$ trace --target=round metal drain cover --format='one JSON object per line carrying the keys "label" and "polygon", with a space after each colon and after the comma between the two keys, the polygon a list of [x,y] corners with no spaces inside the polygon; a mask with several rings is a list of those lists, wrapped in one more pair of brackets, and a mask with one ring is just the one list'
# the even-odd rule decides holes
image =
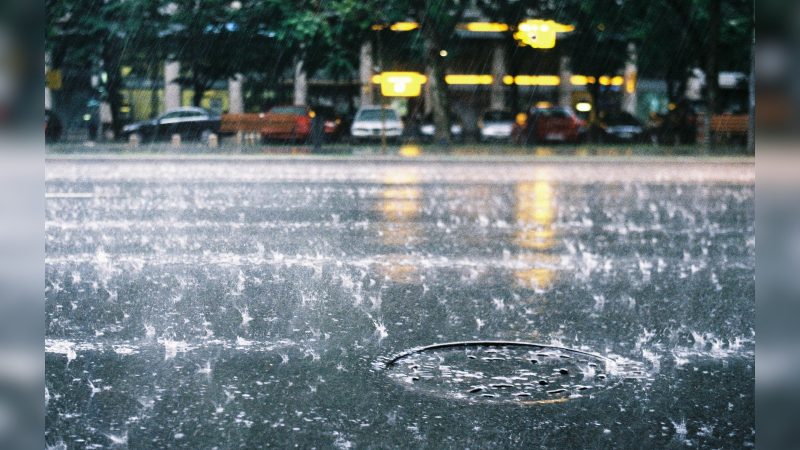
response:
{"label": "round metal drain cover", "polygon": [[558,403],[608,389],[618,383],[624,377],[617,362],[609,358],[575,349],[524,342],[486,341],[466,341],[445,343],[411,349],[382,361],[390,377],[405,387],[441,397],[490,402],[512,402],[530,404]]}

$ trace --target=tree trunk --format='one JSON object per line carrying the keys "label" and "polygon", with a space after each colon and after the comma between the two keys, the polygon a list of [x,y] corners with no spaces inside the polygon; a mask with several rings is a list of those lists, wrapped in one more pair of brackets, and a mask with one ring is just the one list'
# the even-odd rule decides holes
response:
{"label": "tree trunk", "polygon": [[721,11],[721,0],[709,0],[708,8],[709,20],[709,34],[706,59],[707,106],[707,113],[705,127],[705,135],[708,142],[708,150],[713,149],[715,143],[715,139],[711,125],[713,115],[716,113],[717,105],[719,72],[718,63],[718,52],[720,33]]}
{"label": "tree trunk", "polygon": [[519,73],[519,58],[517,54],[517,45],[513,42],[511,43],[512,49],[509,67],[510,71],[510,75],[512,78],[512,82],[510,86],[510,97],[509,101],[512,114],[516,115],[519,111],[519,87],[516,82],[516,77]]}
{"label": "tree trunk", "polygon": [[308,90],[307,75],[305,64],[305,55],[302,51],[295,61],[294,68],[294,85],[293,104],[299,106],[307,105]]}
{"label": "tree trunk", "polygon": [[193,85],[193,97],[192,102],[193,106],[198,107],[202,107],[202,102],[206,89],[205,85],[200,82],[195,82]]}
{"label": "tree trunk", "polygon": [[104,68],[107,78],[106,84],[107,94],[107,100],[110,106],[112,123],[111,124],[111,130],[115,138],[120,135],[122,127],[120,113],[122,102],[120,91],[122,85],[122,81],[120,71],[120,56],[121,52],[118,46],[119,42],[114,38],[110,38],[103,47],[102,55]]}
{"label": "tree trunk", "polygon": [[151,63],[149,70],[150,74],[149,74],[151,82],[150,103],[150,118],[154,118],[158,116],[159,112],[159,100],[158,91],[157,87],[159,78],[159,71],[160,59],[157,59]]}
{"label": "tree trunk", "polygon": [[597,72],[594,76],[595,82],[590,85],[590,92],[592,107],[589,118],[589,129],[590,141],[594,143],[599,142],[599,132],[598,132],[600,108],[600,74]]}
{"label": "tree trunk", "polygon": [[439,53],[441,49],[432,36],[430,31],[425,33],[426,62],[432,75],[428,81],[431,94],[431,107],[433,115],[435,130],[434,140],[438,143],[445,145],[450,145],[450,128],[448,110],[448,101],[446,87],[444,80],[444,70],[442,58]]}
{"label": "tree trunk", "polygon": [[750,56],[751,60],[749,87],[748,110],[749,115],[747,147],[748,154],[755,155],[755,130],[756,126],[755,117],[756,98],[755,85],[755,29],[752,33],[751,54]]}

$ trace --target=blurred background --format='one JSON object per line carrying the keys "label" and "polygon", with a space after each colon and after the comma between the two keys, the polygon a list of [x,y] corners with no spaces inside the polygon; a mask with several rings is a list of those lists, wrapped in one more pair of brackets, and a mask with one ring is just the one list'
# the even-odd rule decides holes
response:
{"label": "blurred background", "polygon": [[[47,2],[45,53],[47,137],[50,142],[123,141],[170,137],[176,132],[190,138],[178,125],[165,132],[147,130],[154,120],[171,124],[190,113],[189,106],[222,123],[207,126],[218,135],[254,130],[243,122],[256,123],[262,138],[286,138],[264,114],[295,115],[297,127],[292,138],[308,139],[311,132],[300,117],[321,115],[329,141],[354,140],[371,136],[358,133],[358,109],[376,104],[395,111],[401,123],[400,141],[526,143],[537,142],[643,143],[697,146],[698,150],[720,145],[753,151],[753,2],[744,0],[652,1],[611,0],[529,1],[510,0],[437,2],[409,0],[389,3],[378,1],[187,1],[141,0],[98,2],[82,0],[51,0]],[[559,117],[573,120],[561,125],[551,125]],[[302,106],[308,110],[286,110],[286,106]]]}
{"label": "blurred background", "polygon": [[[757,420],[759,448],[784,448],[798,441],[795,424],[800,396],[797,322],[800,260],[800,215],[797,158],[800,93],[800,2],[780,0],[746,1],[742,0],[513,2],[452,2],[453,9],[425,9],[436,2],[310,1],[290,2],[209,0],[205,2],[49,0],[43,2],[5,1],[0,7],[0,188],[2,262],[0,276],[0,448],[42,447],[43,412],[42,309],[43,269],[43,187],[45,134],[54,141],[123,140],[127,124],[158,117],[172,108],[197,105],[217,114],[260,114],[277,105],[329,106],[342,121],[352,120],[359,106],[384,102],[408,121],[430,116],[441,131],[457,120],[477,139],[481,116],[486,110],[507,110],[514,116],[550,106],[571,107],[592,130],[602,129],[604,115],[628,113],[651,132],[649,138],[660,145],[680,143],[737,145],[758,153],[758,287]],[[381,89],[406,90],[381,78],[383,72],[413,72],[426,78],[416,96],[384,96]],[[519,26],[527,16],[552,19],[546,33]],[[436,136],[451,139],[443,130]]]}

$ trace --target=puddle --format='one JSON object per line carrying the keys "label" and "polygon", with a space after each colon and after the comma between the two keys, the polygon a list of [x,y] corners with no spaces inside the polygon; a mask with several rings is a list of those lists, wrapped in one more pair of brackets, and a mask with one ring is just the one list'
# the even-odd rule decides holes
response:
{"label": "puddle", "polygon": [[531,405],[561,403],[574,399],[589,397],[609,389],[624,381],[646,378],[644,365],[627,360],[623,361],[579,350],[549,345],[523,342],[489,341],[466,341],[436,344],[412,349],[382,360],[378,363],[387,373],[390,378],[407,389],[439,397],[469,401],[498,403],[507,402]]}

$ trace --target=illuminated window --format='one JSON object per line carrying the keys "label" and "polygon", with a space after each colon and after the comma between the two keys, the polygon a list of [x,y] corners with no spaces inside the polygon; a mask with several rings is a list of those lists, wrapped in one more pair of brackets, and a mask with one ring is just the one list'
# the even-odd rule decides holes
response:
{"label": "illuminated window", "polygon": [[469,22],[471,23],[461,24],[458,28],[464,29],[468,31],[475,32],[505,32],[509,30],[509,25],[501,23],[481,22]]}
{"label": "illuminated window", "polygon": [[493,75],[481,75],[459,74],[445,75],[445,82],[450,85],[488,85],[492,84],[493,80]]}

